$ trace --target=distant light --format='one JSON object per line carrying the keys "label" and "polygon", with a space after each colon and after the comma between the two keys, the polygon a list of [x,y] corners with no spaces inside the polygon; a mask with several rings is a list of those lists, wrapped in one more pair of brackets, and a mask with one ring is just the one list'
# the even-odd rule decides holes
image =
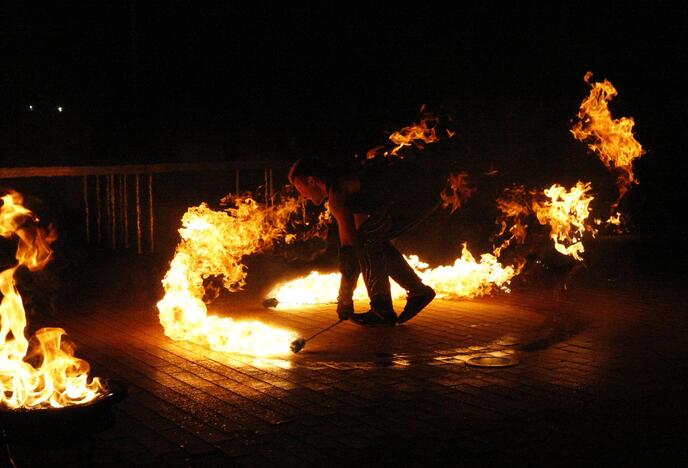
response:
{"label": "distant light", "polygon": [[58,112],[62,112],[63,111],[63,107],[59,106],[57,108]]}
{"label": "distant light", "polygon": [[28,107],[30,111],[33,111],[33,107],[34,106],[30,105]]}

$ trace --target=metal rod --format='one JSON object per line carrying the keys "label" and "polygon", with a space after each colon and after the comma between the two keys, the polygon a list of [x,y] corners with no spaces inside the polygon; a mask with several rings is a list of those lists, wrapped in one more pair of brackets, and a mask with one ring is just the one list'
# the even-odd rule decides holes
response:
{"label": "metal rod", "polygon": [[82,178],[83,184],[83,196],[84,204],[85,224],[86,238],[89,245],[91,241],[90,232],[90,211],[89,207],[88,186],[88,176],[84,175]]}
{"label": "metal rod", "polygon": [[317,332],[305,340],[307,342],[311,340],[317,336],[329,330],[338,325],[342,322],[346,320],[347,319],[340,319],[340,320]]}
{"label": "metal rod", "polygon": [[96,193],[97,223],[97,239],[99,245],[102,241],[101,218],[102,217],[101,210],[100,182],[100,176],[96,176],[96,183],[95,187]]}
{"label": "metal rod", "polygon": [[298,338],[290,343],[290,348],[292,352],[297,353],[301,351],[310,340],[336,326],[346,319],[341,319],[333,324],[319,331],[306,339],[302,338]]}
{"label": "metal rod", "polygon": [[149,173],[148,178],[148,200],[149,222],[149,228],[150,252],[153,253],[154,251],[154,223],[155,225],[154,216],[153,191],[153,175]]}
{"label": "metal rod", "polygon": [[107,236],[110,235],[110,217],[111,213],[110,208],[110,192],[109,177],[107,174],[103,179],[104,190],[103,211],[104,216],[103,231],[103,238],[104,242],[107,242]]}
{"label": "metal rod", "polygon": [[140,254],[142,253],[141,237],[141,212],[140,189],[140,175],[137,174],[135,181],[136,207],[136,215],[137,237],[137,253]]}
{"label": "metal rod", "polygon": [[268,205],[269,200],[268,187],[269,186],[268,179],[268,169],[264,167],[264,196],[266,208]]}
{"label": "metal rod", "polygon": [[116,205],[116,194],[114,180],[114,174],[109,174],[109,184],[110,206],[110,216],[111,238],[111,246],[112,250],[116,250],[116,226],[117,222]]}
{"label": "metal rod", "polygon": [[124,227],[124,245],[125,249],[129,249],[129,227],[128,218],[129,220],[128,211],[128,193],[127,180],[128,178],[126,174],[122,174],[123,196],[123,209],[124,217],[123,221]]}
{"label": "metal rod", "polygon": [[79,177],[85,175],[97,175],[106,176],[112,173],[123,174],[152,174],[180,172],[209,173],[224,172],[228,173],[237,169],[244,170],[259,170],[268,165],[272,167],[286,169],[290,163],[286,161],[272,161],[257,160],[253,161],[207,162],[126,165],[98,166],[69,166],[0,168],[0,179],[35,177]]}
{"label": "metal rod", "polygon": [[125,200],[123,181],[123,175],[119,174],[117,178],[118,180],[119,204],[119,212],[120,222],[119,229],[120,243],[120,247],[124,247],[125,242],[124,225],[124,221],[126,217],[126,213],[124,210],[124,198]]}

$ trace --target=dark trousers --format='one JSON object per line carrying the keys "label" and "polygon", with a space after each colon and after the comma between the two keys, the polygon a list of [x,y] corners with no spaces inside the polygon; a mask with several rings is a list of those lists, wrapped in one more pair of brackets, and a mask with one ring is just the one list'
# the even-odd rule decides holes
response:
{"label": "dark trousers", "polygon": [[[404,289],[411,292],[418,291],[423,285],[421,280],[399,251],[392,245],[390,241],[419,224],[433,209],[433,205],[417,207],[399,203],[391,205],[371,215],[358,229],[359,246],[358,250],[359,266],[370,298],[390,295],[390,277]],[[340,292],[340,299],[351,298],[358,276],[358,271],[351,281],[343,280]]]}

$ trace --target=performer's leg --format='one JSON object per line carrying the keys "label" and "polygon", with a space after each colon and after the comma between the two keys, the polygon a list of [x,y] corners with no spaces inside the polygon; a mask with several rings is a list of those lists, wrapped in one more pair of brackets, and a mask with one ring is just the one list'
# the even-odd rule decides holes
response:
{"label": "performer's leg", "polygon": [[389,276],[405,290],[411,293],[416,292],[422,289],[424,285],[416,273],[396,247],[388,241],[383,245]]}
{"label": "performer's leg", "polygon": [[406,322],[415,316],[433,300],[435,296],[435,291],[429,286],[425,285],[401,254],[391,243],[387,242],[385,250],[385,255],[390,275],[398,284],[408,292],[407,301],[403,311],[398,318],[398,323]]}
{"label": "performer's leg", "polygon": [[[366,287],[370,298],[371,312],[386,324],[392,324],[396,322],[396,317],[391,298],[389,277],[387,261],[385,254],[386,235],[391,227],[391,218],[386,213],[370,216],[358,229],[360,248],[360,265]],[[367,321],[372,317],[361,314],[360,319]]]}

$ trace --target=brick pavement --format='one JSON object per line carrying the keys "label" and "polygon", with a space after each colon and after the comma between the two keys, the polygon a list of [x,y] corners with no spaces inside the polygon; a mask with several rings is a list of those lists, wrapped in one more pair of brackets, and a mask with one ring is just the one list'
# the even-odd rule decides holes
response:
{"label": "brick pavement", "polygon": [[[127,385],[129,396],[117,406],[115,426],[83,443],[46,450],[17,446],[12,448],[19,466],[50,465],[59,459],[59,466],[228,466],[419,465],[478,465],[526,464],[531,466],[669,464],[672,456],[686,461],[686,328],[681,291],[657,284],[616,290],[605,286],[581,287],[556,299],[549,292],[535,288],[471,301],[438,300],[411,322],[393,329],[363,329],[346,322],[308,343],[302,353],[273,359],[218,353],[192,343],[172,341],[164,336],[153,309],[132,304],[125,307],[103,305],[95,314],[69,316],[60,324],[79,345],[79,354],[91,362],[94,374],[113,378]],[[255,303],[242,306],[242,313],[308,336],[335,320],[333,305],[306,307],[298,311],[265,310]],[[519,361],[517,366],[495,369],[466,366],[468,358],[485,355],[510,357]]]}

